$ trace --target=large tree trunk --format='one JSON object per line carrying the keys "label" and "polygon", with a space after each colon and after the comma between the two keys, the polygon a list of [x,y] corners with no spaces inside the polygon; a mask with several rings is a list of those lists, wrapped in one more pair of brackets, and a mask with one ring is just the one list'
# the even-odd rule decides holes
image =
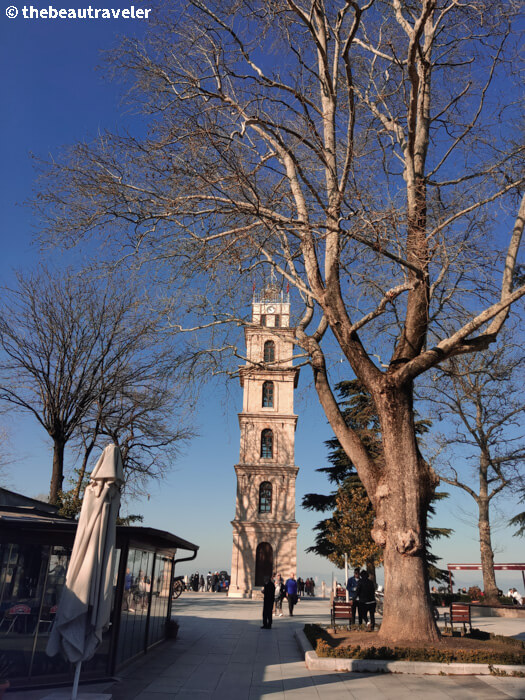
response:
{"label": "large tree trunk", "polygon": [[484,601],[495,605],[498,601],[498,590],[495,578],[494,567],[494,556],[491,541],[491,533],[489,515],[489,499],[486,497],[480,497],[478,501],[479,514],[478,523],[482,571],[484,594]]}
{"label": "large tree trunk", "polygon": [[424,640],[428,642],[438,641],[440,635],[432,614],[424,547],[426,526],[427,510],[437,482],[434,472],[422,458],[417,447],[414,424],[412,402],[412,387],[402,389],[388,385],[388,377],[384,387],[375,398],[381,422],[384,456],[384,470],[376,493],[371,495],[377,515],[372,534],[376,542],[384,547],[385,590],[383,622],[378,636],[391,641]]}
{"label": "large tree trunk", "polygon": [[65,442],[62,440],[55,439],[54,442],[52,475],[50,487],[50,492],[49,501],[53,504],[57,504],[59,500],[59,492],[62,490],[63,480],[64,456]]}

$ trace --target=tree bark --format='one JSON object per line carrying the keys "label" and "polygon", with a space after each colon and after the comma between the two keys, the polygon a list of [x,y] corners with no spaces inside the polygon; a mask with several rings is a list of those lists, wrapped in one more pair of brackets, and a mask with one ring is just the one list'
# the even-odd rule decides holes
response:
{"label": "tree bark", "polygon": [[412,388],[398,388],[387,377],[383,388],[375,398],[381,422],[384,456],[384,470],[373,500],[377,515],[372,534],[374,540],[384,548],[385,590],[383,623],[378,636],[390,642],[420,639],[430,642],[439,640],[440,635],[432,614],[427,568],[425,558],[425,540],[427,509],[438,480],[433,471],[420,455],[416,440],[412,402]]}
{"label": "tree bark", "polygon": [[65,447],[65,442],[60,439],[54,439],[53,460],[52,475],[50,489],[49,502],[53,504],[58,504],[59,498],[59,493],[62,489],[63,483],[64,453]]}
{"label": "tree bark", "polygon": [[89,445],[85,449],[84,454],[81,466],[78,473],[78,477],[77,482],[74,493],[74,497],[76,500],[80,499],[81,489],[82,491],[82,485],[85,475],[87,468],[87,464],[92,451],[95,445],[95,440],[92,440]]}
{"label": "tree bark", "polygon": [[479,514],[478,523],[482,572],[483,579],[484,599],[485,603],[498,604],[498,590],[495,578],[494,567],[494,555],[491,540],[491,534],[489,512],[489,499],[481,496],[478,502]]}

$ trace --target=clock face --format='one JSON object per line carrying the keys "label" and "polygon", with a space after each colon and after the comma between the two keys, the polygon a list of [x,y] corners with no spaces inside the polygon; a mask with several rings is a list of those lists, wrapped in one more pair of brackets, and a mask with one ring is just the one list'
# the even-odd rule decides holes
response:
{"label": "clock face", "polygon": [[274,313],[275,309],[275,307],[273,306],[268,306],[267,308],[267,312],[270,313]]}

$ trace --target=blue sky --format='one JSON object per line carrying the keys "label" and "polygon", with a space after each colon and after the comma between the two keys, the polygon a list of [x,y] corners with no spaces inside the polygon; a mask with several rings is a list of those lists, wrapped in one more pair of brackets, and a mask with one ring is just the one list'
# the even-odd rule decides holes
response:
{"label": "blue sky", "polygon": [[[60,147],[91,136],[99,130],[123,125],[117,87],[106,81],[95,68],[101,62],[100,51],[114,45],[118,34],[141,33],[145,27],[143,21],[67,20],[40,20],[8,19],[3,11],[0,20],[1,83],[0,156],[2,183],[0,199],[2,213],[0,271],[3,282],[9,282],[13,269],[31,266],[42,256],[31,242],[39,223],[22,203],[32,196],[35,176],[30,152],[43,157],[58,153]],[[216,385],[202,389],[202,408],[197,415],[199,435],[184,451],[169,478],[161,484],[152,484],[149,498],[130,505],[129,511],[144,514],[146,525],[166,529],[201,545],[201,555],[187,570],[230,569],[231,547],[231,524],[235,503],[235,475],[233,467],[238,458],[239,440],[237,413],[241,408],[241,389],[233,379],[226,389]],[[309,371],[302,369],[296,407],[299,418],[296,440],[296,462],[300,469],[297,484],[297,504],[305,492],[328,490],[326,479],[313,470],[326,464],[326,449],[323,443],[332,434],[309,386]],[[10,467],[8,486],[31,496],[48,492],[52,451],[48,438],[31,417],[0,417],[11,433],[11,448],[17,460]],[[434,550],[446,561],[479,561],[476,530],[455,514],[472,508],[467,498],[456,492],[439,507],[434,523],[455,528],[452,539],[437,543]],[[300,524],[298,547],[298,573],[304,577],[314,575],[329,581],[334,568],[326,561],[303,553],[313,540],[312,528],[319,516],[304,511],[297,505],[297,520]],[[523,541],[513,537],[507,527],[495,528],[496,561],[509,562],[523,560]],[[512,583],[522,589],[521,576],[500,574],[498,580],[502,589]],[[72,262],[71,256],[59,250],[52,252],[53,262]],[[456,580],[462,586],[479,581],[479,575],[472,573]],[[500,504],[506,518],[515,513],[515,501]],[[123,8],[131,5],[113,0],[110,7]],[[52,2],[55,8],[68,7],[69,2]],[[34,6],[47,7],[50,3],[34,2]]]}

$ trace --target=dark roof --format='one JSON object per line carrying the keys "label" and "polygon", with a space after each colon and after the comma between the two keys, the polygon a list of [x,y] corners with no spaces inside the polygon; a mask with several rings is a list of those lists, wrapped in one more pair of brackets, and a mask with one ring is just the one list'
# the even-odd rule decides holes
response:
{"label": "dark roof", "polygon": [[[4,505],[0,499],[0,522],[3,532],[3,538],[12,537],[14,533],[18,532],[27,536],[34,533],[47,538],[59,535],[72,542],[76,531],[77,520],[56,515],[56,510],[52,513],[40,511],[27,505]],[[198,552],[199,546],[166,531],[148,527],[128,526],[117,526],[117,543],[123,540],[152,545],[158,548],[173,550],[180,549],[194,552]]]}
{"label": "dark roof", "polygon": [[5,506],[0,505],[0,520],[5,521],[11,520],[20,522],[25,521],[33,522],[54,523],[76,525],[76,521],[73,519],[54,514],[50,514],[36,511],[30,508],[23,507]]}
{"label": "dark roof", "polygon": [[22,508],[36,512],[56,514],[58,510],[58,506],[14,492],[4,488],[0,487],[0,508],[5,507],[3,506],[10,507]]}
{"label": "dark roof", "polygon": [[117,526],[117,533],[126,535],[131,539],[147,538],[153,540],[160,541],[164,541],[166,546],[174,547],[185,550],[197,552],[200,547],[169,532],[153,528],[146,527],[124,526]]}

